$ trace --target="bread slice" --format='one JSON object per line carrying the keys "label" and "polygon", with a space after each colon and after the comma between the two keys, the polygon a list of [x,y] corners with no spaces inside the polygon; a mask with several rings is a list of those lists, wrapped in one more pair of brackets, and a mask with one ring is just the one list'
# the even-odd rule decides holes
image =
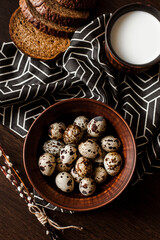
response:
{"label": "bread slice", "polygon": [[67,8],[74,9],[80,9],[78,10],[87,9],[92,9],[94,8],[96,4],[96,0],[56,0],[59,4]]}
{"label": "bread slice", "polygon": [[48,60],[56,58],[57,56],[63,52],[68,48],[70,44],[70,40],[62,38],[49,35],[42,32],[37,29],[30,23],[25,19],[19,7],[12,15],[10,21],[9,28],[9,32],[12,40],[19,49],[24,53],[30,56],[31,57],[44,60]]}
{"label": "bread slice", "polygon": [[51,22],[50,21],[45,19],[42,15],[39,14],[29,1],[30,0],[20,0],[19,3],[21,10],[25,18],[30,22],[37,28],[41,31],[50,35],[52,35],[66,38],[71,37],[76,29],[77,28],[66,26],[62,26],[58,24]]}
{"label": "bread slice", "polygon": [[74,26],[78,27],[84,24],[88,18],[89,16],[89,11],[84,11],[72,10],[68,8],[66,8],[57,3],[57,1],[55,0],[29,0],[32,5],[36,10],[38,13],[42,15],[47,19],[61,25]]}

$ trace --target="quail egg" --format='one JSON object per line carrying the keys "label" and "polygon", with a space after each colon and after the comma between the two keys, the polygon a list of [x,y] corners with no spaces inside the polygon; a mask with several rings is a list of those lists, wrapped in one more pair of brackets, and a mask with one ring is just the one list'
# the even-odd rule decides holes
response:
{"label": "quail egg", "polygon": [[71,170],[70,174],[71,174],[74,179],[75,182],[79,183],[81,180],[83,178],[79,176],[74,166]]}
{"label": "quail egg", "polygon": [[117,175],[121,168],[122,164],[122,158],[120,154],[116,152],[110,152],[108,153],[107,153],[104,159],[104,166],[106,170],[109,175],[113,176]]}
{"label": "quail egg", "polygon": [[44,143],[43,148],[44,151],[52,154],[56,157],[59,157],[61,148],[65,147],[64,146],[64,143],[60,141],[56,140],[48,140],[48,141]]}
{"label": "quail egg", "polygon": [[66,128],[65,124],[61,122],[56,122],[52,124],[49,126],[48,134],[51,139],[55,139],[58,140],[63,138],[63,135],[64,131]]}
{"label": "quail egg", "polygon": [[61,172],[56,176],[55,181],[56,185],[61,191],[65,192],[69,192],[73,191],[74,187],[74,182],[73,178],[70,173],[66,172]]}
{"label": "quail egg", "polygon": [[107,126],[105,118],[101,116],[96,116],[98,117],[94,117],[88,124],[87,127],[87,131],[90,136],[94,137],[98,137],[102,135],[105,131],[106,130],[106,126]]}
{"label": "quail egg", "polygon": [[71,164],[77,157],[77,149],[73,146],[69,145],[65,145],[65,147],[61,149],[60,154],[60,158],[63,163]]}
{"label": "quail egg", "polygon": [[89,196],[93,194],[94,193],[96,189],[96,185],[93,179],[91,178],[84,178],[80,181],[79,185],[79,189],[82,195],[83,194],[85,196]]}
{"label": "quail egg", "polygon": [[90,176],[92,172],[92,164],[90,160],[84,157],[81,157],[76,161],[75,168],[76,171],[80,177]]}
{"label": "quail egg", "polygon": [[77,144],[81,139],[83,135],[83,132],[79,126],[75,125],[69,125],[64,132],[63,137],[63,141],[64,139],[65,144]]}
{"label": "quail egg", "polygon": [[83,116],[78,116],[74,121],[74,123],[72,124],[79,126],[84,132],[87,128],[87,124],[89,123],[89,119],[87,117]]}
{"label": "quail egg", "polygon": [[47,176],[51,176],[54,171],[56,166],[56,162],[55,158],[52,154],[48,153],[45,153],[39,157],[39,161],[38,162],[39,168],[42,174]]}
{"label": "quail egg", "polygon": [[104,150],[108,152],[118,151],[120,149],[121,145],[121,143],[119,139],[113,136],[104,136],[106,137],[102,138],[101,143],[101,145]]}
{"label": "quail egg", "polygon": [[59,172],[70,172],[71,169],[73,165],[71,164],[63,163],[60,158],[57,158],[56,161],[57,162],[56,167],[56,171]]}
{"label": "quail egg", "polygon": [[106,181],[104,180],[106,180],[108,175],[106,171],[103,167],[97,167],[96,169],[95,167],[94,178],[95,182],[99,184],[100,184],[104,182]]}
{"label": "quail egg", "polygon": [[94,164],[97,168],[99,166],[103,167],[104,165],[104,158],[106,154],[106,153],[102,148],[101,152],[102,150],[102,155],[101,155],[98,157],[94,159]]}
{"label": "quail egg", "polygon": [[87,158],[93,159],[98,157],[102,154],[101,151],[101,150],[99,146],[94,140],[90,139],[86,140],[85,142],[81,142],[78,147],[78,149],[81,155]]}

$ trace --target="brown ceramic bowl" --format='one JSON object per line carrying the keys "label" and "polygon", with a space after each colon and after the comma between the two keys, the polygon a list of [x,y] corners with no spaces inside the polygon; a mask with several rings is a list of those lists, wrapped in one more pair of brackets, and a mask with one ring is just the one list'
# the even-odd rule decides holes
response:
{"label": "brown ceramic bowl", "polygon": [[[107,204],[117,197],[127,186],[131,178],[135,168],[136,158],[136,148],[134,139],[131,130],[125,121],[117,112],[107,105],[95,100],[77,98],[73,99],[62,101],[55,104],[46,109],[33,123],[29,130],[24,144],[23,155],[24,167],[31,184],[35,189],[44,199],[52,204],[65,209],[79,211],[85,211],[95,209]],[[91,119],[96,116],[100,115],[105,117],[108,123],[108,133],[116,134],[121,140],[123,147],[122,153],[123,159],[123,166],[121,172],[117,176],[110,178],[102,185],[98,187],[94,195],[87,197],[83,196],[78,190],[78,188],[71,193],[65,193],[57,188],[54,182],[54,177],[52,181],[45,177],[41,174],[38,165],[38,158],[43,152],[42,147],[44,143],[48,138],[47,134],[49,125],[56,121],[63,121],[66,125],[73,122],[73,119],[80,115],[84,115]]]}
{"label": "brown ceramic bowl", "polygon": [[151,14],[155,17],[160,21],[160,11],[157,9],[149,5],[147,5],[140,3],[134,3],[132,4],[128,4],[122,7],[115,11],[108,21],[105,31],[105,47],[106,55],[111,64],[116,68],[121,71],[139,73],[137,72],[141,72],[150,68],[155,64],[159,62],[160,62],[160,55],[152,61],[145,64],[141,64],[135,65],[137,64],[131,64],[125,61],[118,56],[114,50],[112,46],[110,37],[112,28],[117,19],[126,13],[134,11],[143,11]]}

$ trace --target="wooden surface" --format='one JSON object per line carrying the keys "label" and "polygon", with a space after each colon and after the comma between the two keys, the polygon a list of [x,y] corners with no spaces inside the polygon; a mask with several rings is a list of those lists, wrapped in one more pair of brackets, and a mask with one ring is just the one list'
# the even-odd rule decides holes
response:
{"label": "wooden surface", "polygon": [[[125,191],[117,200],[105,207],[92,211],[83,213],[71,214],[64,214],[57,212],[48,211],[48,214],[55,217],[58,222],[63,225],[73,224],[83,226],[84,228],[83,232],[78,232],[75,230],[66,230],[65,234],[61,234],[61,239],[68,240],[129,240],[160,240],[160,189],[159,185],[160,179],[160,174],[146,176],[144,181],[139,182],[137,185]],[[41,240],[48,239],[45,234],[44,229],[32,215],[28,211],[26,205],[3,175],[0,172],[0,240]],[[22,176],[28,186],[30,186],[25,175],[22,162],[22,152],[23,140],[12,133],[7,129],[0,125],[0,142],[6,152],[11,158],[14,163],[16,168],[20,170]],[[8,30],[9,19],[13,11],[18,7],[18,0],[0,0],[0,41],[10,41]],[[106,0],[98,0],[98,5],[96,11],[96,16],[105,12],[112,12],[122,5],[133,2],[132,1],[120,0],[104,1]],[[151,3],[160,10],[160,0],[143,1],[144,3]]]}

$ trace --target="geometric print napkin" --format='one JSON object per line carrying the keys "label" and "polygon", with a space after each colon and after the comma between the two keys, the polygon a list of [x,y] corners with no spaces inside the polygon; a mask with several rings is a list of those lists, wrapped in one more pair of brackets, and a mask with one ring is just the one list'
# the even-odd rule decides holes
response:
{"label": "geometric print napkin", "polygon": [[142,175],[151,173],[160,168],[160,68],[158,64],[154,66],[148,71],[138,74],[127,74],[119,72],[110,65],[106,58],[104,49],[105,29],[106,24],[111,14],[104,14],[88,24],[78,29],[74,34],[71,40],[71,44],[64,54],[57,61],[51,60],[46,62],[33,59],[25,55],[11,42],[2,43],[0,53],[0,122],[20,136],[24,139],[31,124],[42,111],[56,102],[66,99],[78,97],[82,98],[84,97],[98,100],[109,105],[118,111],[127,122],[131,129],[135,138],[137,150],[137,164],[133,179],[134,184],[144,176]]}

